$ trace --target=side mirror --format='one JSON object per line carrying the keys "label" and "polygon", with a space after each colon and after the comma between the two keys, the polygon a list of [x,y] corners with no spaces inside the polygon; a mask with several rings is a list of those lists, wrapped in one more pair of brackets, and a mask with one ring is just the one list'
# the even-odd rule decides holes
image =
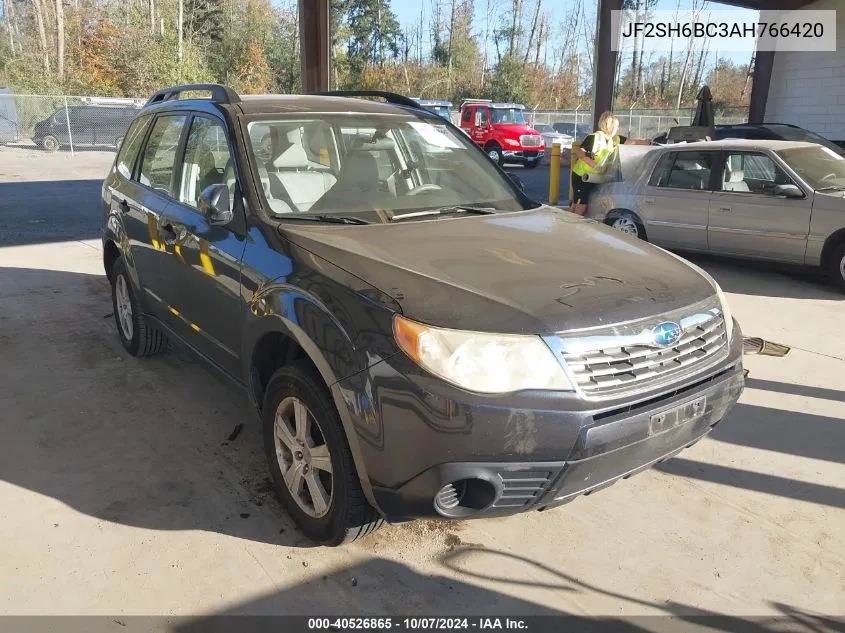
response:
{"label": "side mirror", "polygon": [[804,194],[799,187],[793,184],[782,184],[780,185],[776,185],[773,190],[774,195],[779,196],[783,196],[789,198],[803,198]]}
{"label": "side mirror", "polygon": [[230,204],[228,187],[224,184],[214,184],[209,186],[201,193],[198,203],[198,211],[203,214],[211,225],[224,225],[229,223],[233,218],[233,213]]}
{"label": "side mirror", "polygon": [[518,188],[523,192],[525,192],[526,188],[525,184],[520,177],[512,173],[508,173],[509,177]]}

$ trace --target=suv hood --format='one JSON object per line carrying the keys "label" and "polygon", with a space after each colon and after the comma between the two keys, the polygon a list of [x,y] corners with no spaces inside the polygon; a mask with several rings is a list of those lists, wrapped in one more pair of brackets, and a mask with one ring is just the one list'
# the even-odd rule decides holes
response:
{"label": "suv hood", "polygon": [[484,216],[462,216],[426,221],[360,226],[283,224],[282,233],[294,243],[344,269],[397,300],[405,316],[435,326],[490,332],[548,334],[565,330],[611,324],[653,316],[700,301],[715,294],[709,281],[673,255],[608,227],[566,212],[543,207],[535,210]]}

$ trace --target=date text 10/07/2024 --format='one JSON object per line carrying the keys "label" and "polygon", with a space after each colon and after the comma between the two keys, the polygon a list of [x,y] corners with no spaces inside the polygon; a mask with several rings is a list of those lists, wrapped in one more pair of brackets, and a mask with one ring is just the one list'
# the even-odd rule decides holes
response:
{"label": "date text 10/07/2024", "polygon": [[309,631],[323,631],[327,632],[342,631],[407,631],[430,630],[475,630],[484,631],[507,630],[527,630],[528,626],[524,619],[516,618],[486,617],[463,618],[459,617],[415,617],[393,618],[387,617],[359,618],[309,618],[307,625]]}

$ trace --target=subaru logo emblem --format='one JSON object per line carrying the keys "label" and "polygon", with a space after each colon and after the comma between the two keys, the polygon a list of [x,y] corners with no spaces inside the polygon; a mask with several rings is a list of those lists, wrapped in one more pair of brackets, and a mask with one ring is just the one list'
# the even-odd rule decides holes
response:
{"label": "subaru logo emblem", "polygon": [[651,331],[655,345],[661,347],[668,347],[676,344],[681,337],[682,331],[679,324],[672,322],[663,322],[654,327]]}

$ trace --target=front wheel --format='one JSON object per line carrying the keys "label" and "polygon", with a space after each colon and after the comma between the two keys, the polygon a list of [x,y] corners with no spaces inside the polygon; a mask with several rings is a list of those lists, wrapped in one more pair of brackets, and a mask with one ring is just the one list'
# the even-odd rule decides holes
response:
{"label": "front wheel", "polygon": [[501,150],[498,146],[492,145],[485,150],[489,158],[493,161],[501,167],[504,163],[503,155]]}
{"label": "front wheel", "polygon": [[268,384],[262,413],[265,450],[277,494],[301,531],[312,540],[326,545],[335,546],[353,541],[378,529],[384,521],[365,498],[337,410],[328,389],[312,367],[304,363],[280,368],[271,378]]}
{"label": "front wheel", "polygon": [[636,238],[645,240],[645,233],[638,219],[631,212],[627,212],[614,216],[606,222],[611,227],[631,236]]}
{"label": "front wheel", "polygon": [[60,148],[60,144],[57,138],[51,135],[48,135],[43,138],[41,145],[44,150],[51,153],[55,152]]}
{"label": "front wheel", "polygon": [[840,291],[845,292],[845,241],[835,247],[828,264],[828,274],[833,285],[837,287]]}

